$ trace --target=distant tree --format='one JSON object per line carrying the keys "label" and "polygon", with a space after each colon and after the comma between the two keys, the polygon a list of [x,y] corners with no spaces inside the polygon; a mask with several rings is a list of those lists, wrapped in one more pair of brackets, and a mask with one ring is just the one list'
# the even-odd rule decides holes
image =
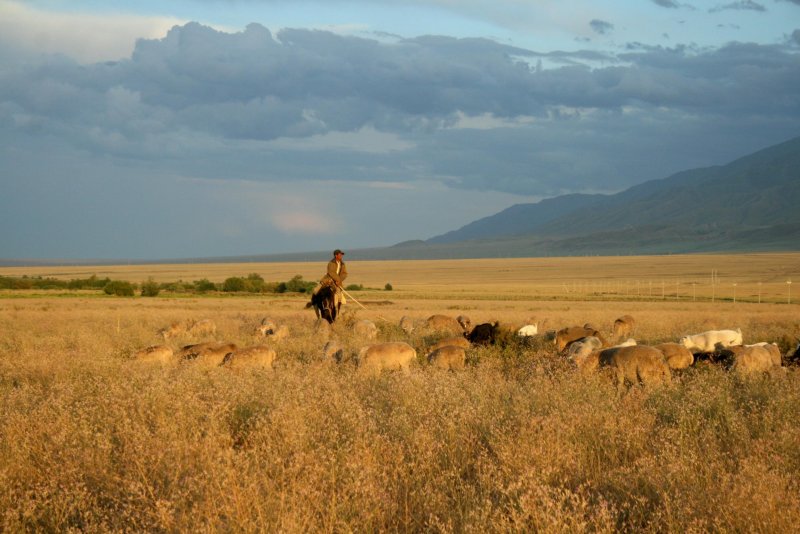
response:
{"label": "distant tree", "polygon": [[197,280],[194,284],[194,290],[198,292],[203,293],[210,291],[215,291],[217,288],[215,284],[207,279]]}
{"label": "distant tree", "polygon": [[160,287],[158,283],[154,281],[153,277],[149,277],[146,282],[141,283],[141,296],[146,297],[157,297],[160,291]]}
{"label": "distant tree", "polygon": [[392,291],[393,289],[393,288],[392,284],[387,282],[385,285],[384,289],[387,291]]}
{"label": "distant tree", "polygon": [[317,283],[303,280],[302,275],[296,275],[286,283],[285,286],[285,291],[289,292],[302,293],[306,293],[312,291],[316,284]]}
{"label": "distant tree", "polygon": [[244,278],[238,277],[228,277],[223,283],[222,288],[224,292],[242,292],[248,290],[248,286],[247,282]]}
{"label": "distant tree", "polygon": [[133,284],[129,282],[120,280],[112,280],[105,285],[103,289],[104,292],[109,295],[124,296],[134,296],[135,288]]}

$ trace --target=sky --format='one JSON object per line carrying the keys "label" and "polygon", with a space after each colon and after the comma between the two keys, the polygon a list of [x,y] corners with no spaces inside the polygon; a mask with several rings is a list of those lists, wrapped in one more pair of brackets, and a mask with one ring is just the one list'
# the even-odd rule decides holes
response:
{"label": "sky", "polygon": [[164,0],[154,1],[0,0],[0,259],[161,259],[263,254],[377,247],[440,235],[514,205],[572,193],[613,193],[684,170],[722,164],[800,135],[800,0],[489,0]]}

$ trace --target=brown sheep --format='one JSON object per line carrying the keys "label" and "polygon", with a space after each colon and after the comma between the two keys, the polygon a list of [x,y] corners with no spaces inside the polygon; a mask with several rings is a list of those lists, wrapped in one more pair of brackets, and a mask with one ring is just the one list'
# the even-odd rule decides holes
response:
{"label": "brown sheep", "polygon": [[358,369],[359,373],[368,374],[378,374],[383,370],[401,370],[406,374],[410,374],[410,366],[412,362],[416,360],[416,350],[408,344],[404,342],[385,342],[365,346],[360,351],[358,355]]}
{"label": "brown sheep", "polygon": [[665,358],[670,369],[685,369],[694,364],[694,356],[684,345],[677,343],[662,343],[654,346],[657,350],[661,351]]}
{"label": "brown sheep", "polygon": [[378,331],[377,327],[373,321],[367,320],[358,320],[353,326],[353,330],[356,335],[361,338],[368,340],[376,340]]}
{"label": "brown sheep", "polygon": [[627,381],[633,384],[641,384],[647,386],[653,386],[671,383],[671,376],[669,367],[662,352],[650,346],[638,345],[603,350],[599,353],[599,366],[608,368],[612,370],[616,378],[618,388],[622,388]]}
{"label": "brown sheep", "polygon": [[450,370],[464,370],[466,363],[466,353],[463,347],[448,345],[436,349],[430,352],[427,356],[428,363],[433,367]]}
{"label": "brown sheep", "polygon": [[612,329],[612,337],[616,340],[626,337],[631,337],[634,332],[636,324],[635,319],[629,315],[624,315],[614,321]]}
{"label": "brown sheep", "polygon": [[721,351],[721,355],[727,362],[730,366],[731,370],[741,375],[748,375],[761,372],[768,373],[774,369],[782,367],[779,350],[777,353],[777,359],[775,352],[763,345],[751,345],[749,346],[731,346]]}
{"label": "brown sheep", "polygon": [[558,352],[563,352],[572,342],[585,337],[593,336],[598,338],[602,342],[604,347],[608,345],[604,337],[596,330],[578,326],[563,328],[556,333],[554,341]]}
{"label": "brown sheep", "polygon": [[165,341],[173,338],[187,336],[196,338],[208,336],[213,336],[216,332],[216,326],[214,322],[209,319],[205,319],[198,321],[190,320],[183,322],[174,322],[169,326],[159,331],[159,334],[163,337]]}
{"label": "brown sheep", "polygon": [[227,354],[237,350],[237,346],[232,343],[222,343],[211,342],[185,346],[180,353],[181,360],[185,362],[191,362],[195,365],[208,366],[216,366],[220,365]]}
{"label": "brown sheep", "polygon": [[261,322],[256,328],[254,332],[255,335],[259,335],[263,337],[273,334],[277,328],[276,323],[272,319],[264,317]]}
{"label": "brown sheep", "polygon": [[223,359],[221,365],[234,369],[245,368],[252,368],[254,367],[272,370],[276,356],[276,352],[273,348],[261,345],[257,345],[241,349],[235,350],[226,354]]}
{"label": "brown sheep", "polygon": [[424,324],[424,328],[429,331],[445,331],[455,333],[463,333],[464,330],[461,324],[454,318],[446,315],[436,314],[427,318]]}
{"label": "brown sheep", "polygon": [[598,338],[594,336],[588,336],[575,341],[570,344],[568,350],[568,358],[575,362],[579,367],[583,367],[585,364],[585,360],[594,352],[602,348],[602,341]]}
{"label": "brown sheep", "polygon": [[415,327],[415,322],[412,318],[407,316],[403,316],[400,320],[399,325],[402,330],[409,335],[411,334]]}
{"label": "brown sheep", "polygon": [[468,316],[464,315],[459,315],[456,319],[456,320],[462,328],[464,332],[466,332],[470,331],[471,327],[471,320]]}
{"label": "brown sheep", "polygon": [[468,350],[471,346],[470,342],[463,336],[454,336],[441,339],[438,342],[431,346],[429,350],[432,351],[445,346],[453,346],[460,347]]}
{"label": "brown sheep", "polygon": [[166,364],[175,363],[173,350],[165,345],[155,345],[147,347],[136,352],[134,356],[135,360],[140,362]]}

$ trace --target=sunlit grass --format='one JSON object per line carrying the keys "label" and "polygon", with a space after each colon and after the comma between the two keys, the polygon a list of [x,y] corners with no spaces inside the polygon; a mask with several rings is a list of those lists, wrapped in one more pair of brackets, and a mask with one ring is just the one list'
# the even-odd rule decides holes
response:
{"label": "sunlit grass", "polygon": [[[793,369],[781,376],[740,378],[707,364],[674,375],[673,386],[654,390],[635,388],[621,395],[604,375],[581,377],[542,338],[525,345],[469,349],[467,371],[454,373],[417,366],[410,376],[388,372],[376,378],[358,376],[352,364],[322,361],[322,340],[301,297],[264,298],[6,299],[0,303],[0,531],[276,532],[361,531],[570,532],[665,531],[795,532],[800,516],[796,503],[800,480],[800,379]],[[476,323],[493,320],[513,326],[536,316],[545,330],[589,322],[608,332],[615,317],[628,313],[637,318],[636,338],[643,342],[675,341],[682,334],[713,328],[742,327],[745,342],[777,341],[788,347],[800,332],[800,317],[796,305],[670,302],[605,302],[512,300],[491,293],[491,281],[485,281],[485,300],[396,298],[392,292],[365,294],[368,311],[351,304],[333,334],[351,354],[364,343],[347,327],[358,317],[377,321],[380,340],[406,340],[417,348],[420,361],[436,334],[405,333],[397,326],[402,316],[422,319],[434,313],[467,314]],[[212,318],[218,326],[215,339],[245,346],[259,342],[251,330],[265,316],[289,327],[291,338],[276,345],[278,360],[274,371],[141,365],[131,359],[136,350],[161,341],[157,330],[176,320]],[[176,339],[173,348],[198,340]]]}

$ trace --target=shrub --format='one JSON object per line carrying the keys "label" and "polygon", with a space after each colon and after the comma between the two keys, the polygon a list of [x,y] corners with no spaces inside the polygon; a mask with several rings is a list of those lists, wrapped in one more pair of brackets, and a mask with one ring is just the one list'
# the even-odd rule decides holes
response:
{"label": "shrub", "polygon": [[103,289],[105,293],[109,295],[124,296],[134,296],[135,286],[129,282],[120,280],[112,280],[105,285]]}
{"label": "shrub", "polygon": [[384,288],[387,291],[391,291],[393,290],[393,286],[389,283],[387,282]]}
{"label": "shrub", "polygon": [[316,286],[316,282],[304,281],[301,275],[295,275],[292,279],[285,283],[284,291],[290,292],[303,293],[310,292]]}
{"label": "shrub", "polygon": [[197,280],[194,284],[194,290],[198,292],[203,293],[210,291],[216,291],[217,288],[215,284],[207,279],[203,278],[205,279]]}
{"label": "shrub", "polygon": [[158,283],[154,281],[152,277],[149,277],[147,281],[142,283],[141,288],[141,296],[146,297],[155,297],[160,293],[160,288]]}
{"label": "shrub", "polygon": [[352,284],[345,287],[345,289],[349,291],[353,291],[364,290],[363,285],[359,284]]}
{"label": "shrub", "polygon": [[246,281],[248,289],[246,290],[255,293],[264,292],[265,282],[263,278],[259,274],[255,273],[250,273],[247,277]]}
{"label": "shrub", "polygon": [[248,290],[248,285],[246,280],[240,277],[231,277],[224,280],[222,288],[224,292],[242,292]]}

